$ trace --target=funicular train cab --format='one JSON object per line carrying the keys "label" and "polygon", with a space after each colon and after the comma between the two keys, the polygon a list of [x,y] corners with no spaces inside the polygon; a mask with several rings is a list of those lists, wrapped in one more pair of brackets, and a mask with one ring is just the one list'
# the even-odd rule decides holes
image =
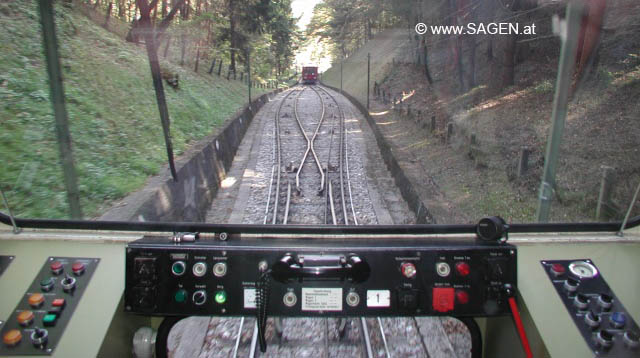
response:
{"label": "funicular train cab", "polygon": [[302,72],[302,83],[305,84],[316,84],[318,80],[318,67],[316,66],[304,66]]}

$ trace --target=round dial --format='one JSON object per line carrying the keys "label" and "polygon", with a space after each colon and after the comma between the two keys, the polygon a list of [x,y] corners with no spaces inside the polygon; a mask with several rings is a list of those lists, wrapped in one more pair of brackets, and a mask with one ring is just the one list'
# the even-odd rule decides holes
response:
{"label": "round dial", "polygon": [[574,275],[580,278],[592,278],[596,276],[598,272],[595,266],[585,261],[575,261],[569,264],[569,271]]}

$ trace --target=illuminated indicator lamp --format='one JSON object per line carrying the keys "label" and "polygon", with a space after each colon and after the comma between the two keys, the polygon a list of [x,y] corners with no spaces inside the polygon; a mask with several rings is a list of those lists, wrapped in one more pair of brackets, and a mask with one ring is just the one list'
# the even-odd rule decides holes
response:
{"label": "illuminated indicator lamp", "polygon": [[221,291],[217,291],[214,298],[215,302],[219,304],[223,304],[226,302],[227,298],[226,292],[223,290],[219,290]]}
{"label": "illuminated indicator lamp", "polygon": [[30,325],[33,321],[35,317],[34,313],[32,311],[27,310],[20,312],[17,316],[17,320],[20,325],[25,327]]}
{"label": "illuminated indicator lamp", "polygon": [[552,264],[550,270],[551,274],[555,277],[559,277],[565,274],[566,273],[566,269],[565,268],[562,264],[558,263],[554,263],[556,264]]}
{"label": "illuminated indicator lamp", "polygon": [[178,303],[183,303],[186,301],[187,295],[187,291],[183,289],[181,289],[177,291],[174,296],[174,300]]}
{"label": "illuminated indicator lamp", "polygon": [[82,262],[76,261],[72,266],[72,272],[77,276],[78,276],[82,275],[85,271],[86,265]]}
{"label": "illuminated indicator lamp", "polygon": [[468,263],[464,262],[457,262],[455,266],[457,273],[461,276],[465,276],[469,275],[470,271],[470,268]]}
{"label": "illuminated indicator lamp", "polygon": [[35,308],[37,308],[41,306],[44,303],[45,299],[43,295],[39,293],[34,293],[29,296],[28,301],[29,305]]}
{"label": "illuminated indicator lamp", "polygon": [[467,304],[469,301],[469,293],[463,290],[456,290],[455,294],[456,298],[456,301],[460,304]]}
{"label": "illuminated indicator lamp", "polygon": [[43,325],[49,327],[55,326],[58,316],[55,314],[54,314],[49,313],[45,314],[42,320]]}
{"label": "illuminated indicator lamp", "polygon": [[3,337],[3,343],[8,346],[12,347],[16,345],[20,342],[22,338],[22,334],[20,330],[16,329],[13,329],[6,332]]}
{"label": "illuminated indicator lamp", "polygon": [[54,261],[50,266],[51,271],[54,275],[58,275],[62,273],[63,271],[63,266],[61,262],[59,261]]}
{"label": "illuminated indicator lamp", "polygon": [[61,298],[57,298],[52,301],[52,307],[59,307],[62,309],[65,307],[66,303],[65,299]]}
{"label": "illuminated indicator lamp", "polygon": [[403,263],[401,266],[401,271],[404,276],[408,278],[414,278],[417,272],[415,265],[413,263],[407,262],[408,263]]}
{"label": "illuminated indicator lamp", "polygon": [[626,322],[626,317],[624,313],[622,312],[614,312],[610,317],[610,324],[616,328],[621,328],[625,326]]}
{"label": "illuminated indicator lamp", "polygon": [[184,274],[186,269],[186,266],[184,262],[182,261],[177,261],[172,264],[172,273],[177,276],[180,276]]}

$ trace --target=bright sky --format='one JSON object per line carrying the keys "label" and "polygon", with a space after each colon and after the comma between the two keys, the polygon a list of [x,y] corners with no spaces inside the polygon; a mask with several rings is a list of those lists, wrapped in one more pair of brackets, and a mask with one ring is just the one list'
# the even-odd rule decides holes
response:
{"label": "bright sky", "polygon": [[[293,0],[292,5],[293,17],[301,17],[298,23],[298,27],[303,30],[304,30],[310,21],[313,14],[313,10],[314,6],[323,0]],[[300,49],[296,56],[296,62],[298,66],[309,65],[318,65],[321,72],[330,67],[330,58],[320,59],[320,63],[311,60],[312,53],[314,49],[310,47]]]}
{"label": "bright sky", "polygon": [[293,0],[292,5],[292,11],[294,17],[298,17],[302,15],[298,23],[298,27],[304,30],[306,26],[310,21],[312,16],[313,9],[317,3],[323,0]]}

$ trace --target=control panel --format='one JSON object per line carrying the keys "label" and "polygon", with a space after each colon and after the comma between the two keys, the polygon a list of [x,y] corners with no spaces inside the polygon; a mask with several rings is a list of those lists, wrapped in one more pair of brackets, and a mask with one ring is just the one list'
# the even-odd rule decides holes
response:
{"label": "control panel", "polygon": [[4,255],[0,255],[0,276],[1,276],[13,260],[14,258],[14,256]]}
{"label": "control panel", "polygon": [[597,357],[614,357],[619,358],[640,356],[640,329],[636,323],[610,288],[592,260],[588,259],[578,259],[576,260],[550,260],[540,261],[543,267],[573,320],[588,345]]}
{"label": "control panel", "polygon": [[249,239],[226,241],[202,241],[174,243],[167,238],[149,238],[130,243],[127,248],[126,269],[125,309],[131,312],[154,315],[254,315],[262,299],[270,315],[281,316],[345,316],[424,315],[489,316],[509,314],[509,307],[505,289],[516,286],[516,248],[508,244],[479,245],[473,239],[457,241],[411,240],[359,240]]}
{"label": "control panel", "polygon": [[35,278],[7,321],[3,322],[0,332],[2,339],[0,346],[0,355],[51,355],[55,349],[97,266],[99,259],[93,258],[49,257]]}

